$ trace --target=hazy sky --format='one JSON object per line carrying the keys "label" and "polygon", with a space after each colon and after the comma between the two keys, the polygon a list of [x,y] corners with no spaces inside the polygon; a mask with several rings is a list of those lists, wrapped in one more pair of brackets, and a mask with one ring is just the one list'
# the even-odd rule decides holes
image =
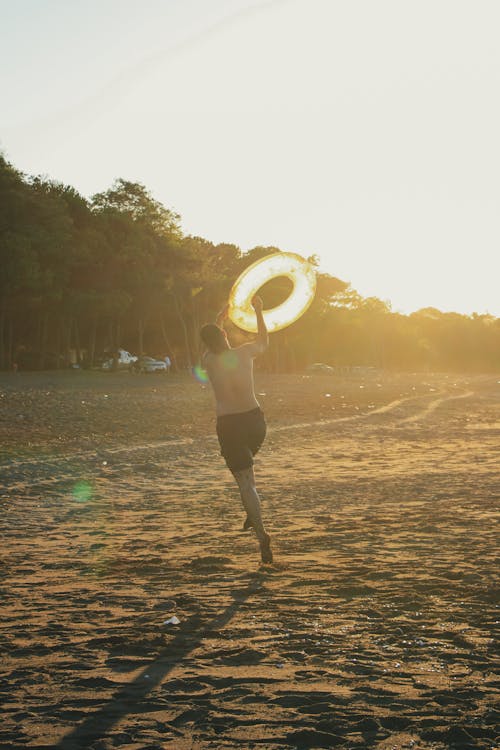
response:
{"label": "hazy sky", "polygon": [[107,189],[117,177],[143,182],[158,200],[181,213],[183,231],[217,242],[234,242],[244,250],[260,244],[320,257],[322,269],[350,282],[360,293],[390,300],[395,310],[409,312],[422,307],[500,315],[500,3],[496,0],[140,0],[0,0],[0,87],[0,147],[15,166],[31,174],[41,173],[73,185],[86,196]]}

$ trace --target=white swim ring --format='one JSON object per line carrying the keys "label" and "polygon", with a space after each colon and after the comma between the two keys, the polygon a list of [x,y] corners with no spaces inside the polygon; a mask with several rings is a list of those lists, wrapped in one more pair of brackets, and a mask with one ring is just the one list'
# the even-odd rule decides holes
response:
{"label": "white swim ring", "polygon": [[279,252],[264,257],[250,265],[239,277],[230,291],[228,314],[230,319],[240,328],[249,332],[257,332],[256,316],[251,304],[252,298],[267,281],[282,276],[289,278],[293,284],[292,292],[286,300],[276,307],[263,311],[264,319],[269,332],[275,332],[288,326],[294,322],[308,309],[314,298],[316,287],[316,273],[312,265],[299,255],[292,253]]}

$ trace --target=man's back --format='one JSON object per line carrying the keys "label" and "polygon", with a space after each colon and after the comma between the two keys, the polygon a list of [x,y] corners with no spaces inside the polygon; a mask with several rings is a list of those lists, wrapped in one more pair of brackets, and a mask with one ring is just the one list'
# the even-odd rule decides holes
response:
{"label": "man's back", "polygon": [[215,395],[217,416],[247,412],[260,406],[254,394],[253,367],[253,359],[266,348],[264,343],[256,341],[234,348],[229,348],[218,354],[209,352],[205,356],[204,363]]}

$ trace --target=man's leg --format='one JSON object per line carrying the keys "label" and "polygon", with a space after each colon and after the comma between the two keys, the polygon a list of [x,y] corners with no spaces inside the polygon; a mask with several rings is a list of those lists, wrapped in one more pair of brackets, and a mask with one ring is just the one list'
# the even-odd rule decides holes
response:
{"label": "man's leg", "polygon": [[270,537],[266,532],[262,520],[259,496],[256,489],[253,466],[233,473],[238,484],[243,505],[247,513],[248,518],[255,531],[260,544],[262,561],[266,563],[272,562],[272,553],[270,547]]}

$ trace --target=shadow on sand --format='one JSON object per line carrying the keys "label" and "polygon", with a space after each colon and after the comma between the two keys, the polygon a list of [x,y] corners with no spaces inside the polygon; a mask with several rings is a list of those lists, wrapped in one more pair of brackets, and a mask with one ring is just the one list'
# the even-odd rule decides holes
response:
{"label": "shadow on sand", "polygon": [[109,701],[61,739],[54,747],[61,750],[75,750],[89,747],[89,744],[105,738],[111,728],[127,715],[134,713],[134,709],[146,698],[183,659],[199,646],[204,637],[211,632],[222,628],[229,623],[242,604],[258,591],[267,577],[266,571],[262,570],[250,575],[250,580],[246,588],[229,591],[234,601],[212,620],[203,624],[197,616],[189,620],[189,632],[181,632],[169,643],[167,648],[153,661],[145,667],[137,677],[118,691]]}

